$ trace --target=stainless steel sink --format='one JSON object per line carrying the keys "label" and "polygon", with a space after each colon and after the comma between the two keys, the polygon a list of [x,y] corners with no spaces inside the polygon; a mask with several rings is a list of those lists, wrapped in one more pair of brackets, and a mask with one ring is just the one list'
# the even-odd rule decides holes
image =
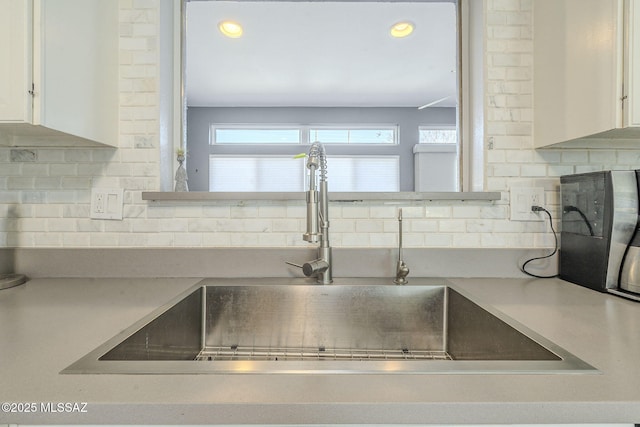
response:
{"label": "stainless steel sink", "polygon": [[239,284],[219,285],[217,280],[205,280],[65,369],[62,373],[186,374],[223,373],[515,373],[595,372],[594,368],[561,348],[490,307],[472,300],[470,296],[450,285],[334,285],[330,286],[308,285]]}

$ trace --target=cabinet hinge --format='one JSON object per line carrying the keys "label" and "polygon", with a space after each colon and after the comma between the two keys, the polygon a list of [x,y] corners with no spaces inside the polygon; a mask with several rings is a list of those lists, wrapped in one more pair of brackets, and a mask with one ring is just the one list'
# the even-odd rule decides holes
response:
{"label": "cabinet hinge", "polygon": [[35,85],[36,84],[32,83],[32,88],[28,92],[31,96],[35,96]]}

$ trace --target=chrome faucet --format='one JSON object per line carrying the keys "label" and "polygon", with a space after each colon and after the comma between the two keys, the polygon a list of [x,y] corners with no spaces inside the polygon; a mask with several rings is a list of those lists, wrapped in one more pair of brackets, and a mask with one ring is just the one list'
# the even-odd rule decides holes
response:
{"label": "chrome faucet", "polygon": [[[308,153],[306,166],[309,170],[309,188],[306,193],[307,213],[307,231],[303,235],[303,240],[312,243],[318,243],[318,255],[317,259],[307,262],[302,265],[287,262],[287,264],[301,268],[306,277],[316,277],[318,283],[329,284],[333,282],[332,273],[331,247],[329,240],[328,190],[327,185],[327,164],[324,146],[319,142],[313,142]],[[319,183],[315,182],[319,171]]]}
{"label": "chrome faucet", "polygon": [[409,269],[402,256],[402,251],[403,247],[402,240],[403,231],[402,224],[402,208],[400,207],[398,216],[399,228],[399,240],[398,257],[396,269],[396,277],[393,282],[398,285],[404,285],[408,283],[407,277],[409,273]]}

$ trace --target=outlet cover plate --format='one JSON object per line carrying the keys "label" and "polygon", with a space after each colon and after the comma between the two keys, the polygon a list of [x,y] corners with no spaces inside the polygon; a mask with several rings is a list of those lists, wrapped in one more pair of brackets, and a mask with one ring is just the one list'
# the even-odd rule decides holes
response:
{"label": "outlet cover plate", "polygon": [[92,188],[91,198],[90,219],[123,220],[123,199],[124,193],[123,189],[116,189]]}
{"label": "outlet cover plate", "polygon": [[545,201],[544,188],[540,187],[512,187],[510,190],[510,212],[512,221],[543,221],[544,219],[540,212],[532,212],[531,207],[535,205],[544,207]]}

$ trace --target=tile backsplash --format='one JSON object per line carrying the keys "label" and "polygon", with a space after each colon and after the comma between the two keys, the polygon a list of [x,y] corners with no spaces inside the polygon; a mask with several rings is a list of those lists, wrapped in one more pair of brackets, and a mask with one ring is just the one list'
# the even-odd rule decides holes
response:
{"label": "tile backsplash", "polygon": [[[160,187],[159,138],[158,0],[120,0],[120,148],[26,149],[0,148],[0,247],[285,247],[308,246],[300,237],[305,225],[305,206],[303,201],[277,201],[157,203],[141,201],[141,191],[155,191]],[[416,202],[400,205],[371,202],[335,203],[331,205],[331,240],[334,247],[394,247],[397,243],[397,208],[403,206],[405,234],[403,243],[408,247],[495,248],[544,248],[554,246],[547,222],[517,222],[509,220],[509,189],[513,186],[537,186],[545,188],[545,204],[557,219],[559,175],[612,168],[640,168],[640,150],[532,150],[533,87],[532,0],[485,0],[485,184],[486,190],[501,192],[501,200],[493,202],[452,201]],[[89,220],[91,187],[125,188],[124,221]]]}

